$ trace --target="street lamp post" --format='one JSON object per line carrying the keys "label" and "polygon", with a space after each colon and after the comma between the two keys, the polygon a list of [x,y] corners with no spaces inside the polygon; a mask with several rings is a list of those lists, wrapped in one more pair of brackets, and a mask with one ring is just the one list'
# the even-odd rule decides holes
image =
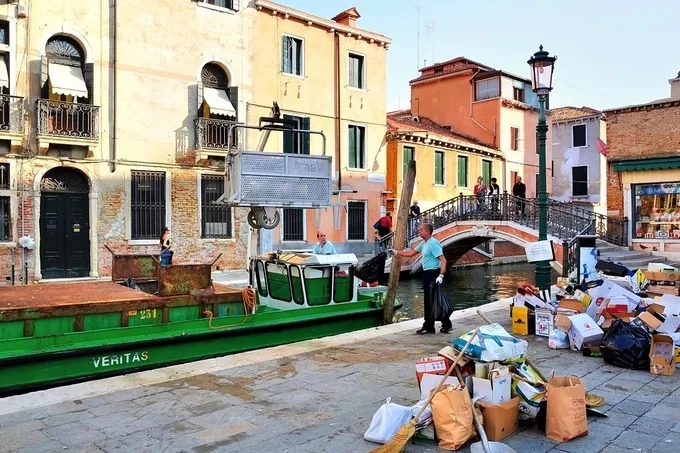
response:
{"label": "street lamp post", "polygon": [[[543,50],[542,44],[538,51],[528,60],[531,70],[532,89],[538,95],[539,107],[539,115],[537,129],[537,134],[539,161],[538,198],[539,232],[538,241],[547,241],[547,212],[546,155],[546,142],[548,127],[545,112],[546,97],[552,89],[552,78],[555,61],[558,57],[551,57],[548,52]],[[550,289],[550,268],[549,261],[540,261],[536,263],[535,278],[535,283],[541,290]]]}

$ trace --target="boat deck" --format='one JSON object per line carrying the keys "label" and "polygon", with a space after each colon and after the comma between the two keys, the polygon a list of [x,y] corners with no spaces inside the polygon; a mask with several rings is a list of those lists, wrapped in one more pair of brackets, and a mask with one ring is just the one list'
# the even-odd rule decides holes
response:
{"label": "boat deck", "polygon": [[[35,284],[31,285],[0,287],[0,311],[81,306],[90,306],[100,304],[144,302],[145,301],[156,301],[169,298],[150,294],[109,281],[107,282],[74,282]],[[241,301],[241,289],[219,284],[213,284],[213,289],[201,291],[201,296],[209,296],[218,295],[230,301]]]}

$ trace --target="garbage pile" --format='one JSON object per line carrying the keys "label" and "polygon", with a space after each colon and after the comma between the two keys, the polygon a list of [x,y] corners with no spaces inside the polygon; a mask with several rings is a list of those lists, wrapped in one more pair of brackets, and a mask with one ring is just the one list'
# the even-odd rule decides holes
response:
{"label": "garbage pile", "polygon": [[583,279],[580,283],[561,277],[551,291],[540,291],[530,285],[520,285],[511,305],[512,333],[520,335],[534,335],[548,337],[548,347],[555,349],[569,349],[582,352],[586,356],[600,357],[608,364],[630,369],[645,370],[657,375],[672,375],[680,362],[680,299],[680,271],[672,267],[652,262],[646,270],[641,269],[631,270],[620,264],[598,261],[596,267],[598,273],[591,279]]}
{"label": "garbage pile", "polygon": [[[420,392],[420,401],[411,407],[394,404],[389,400],[379,408],[364,436],[366,440],[386,444],[373,452],[398,452],[411,436],[435,440],[441,449],[456,450],[471,442],[471,451],[514,451],[500,441],[518,431],[520,421],[535,422],[545,431],[547,437],[558,442],[564,442],[588,434],[587,404],[595,406],[603,404],[603,398],[586,394],[585,386],[579,378],[574,376],[544,376],[527,355],[528,342],[514,336],[498,323],[492,323],[478,310],[485,324],[454,339],[452,345],[441,349],[436,356],[423,358],[415,363],[415,373]],[[481,440],[476,442],[476,432]]]}

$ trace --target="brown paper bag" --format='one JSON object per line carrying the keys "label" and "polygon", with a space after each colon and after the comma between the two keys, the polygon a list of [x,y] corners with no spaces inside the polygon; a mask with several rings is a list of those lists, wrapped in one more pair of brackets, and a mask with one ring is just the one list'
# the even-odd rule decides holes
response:
{"label": "brown paper bag", "polygon": [[472,405],[469,393],[465,387],[457,385],[455,386],[444,386],[434,397],[431,403],[431,409],[439,448],[449,450],[457,450],[469,440],[475,433],[474,428],[472,410]]}
{"label": "brown paper bag", "polygon": [[547,384],[547,404],[546,427],[546,436],[557,442],[563,442],[588,434],[585,397],[585,387],[579,378],[572,376],[553,376]]}

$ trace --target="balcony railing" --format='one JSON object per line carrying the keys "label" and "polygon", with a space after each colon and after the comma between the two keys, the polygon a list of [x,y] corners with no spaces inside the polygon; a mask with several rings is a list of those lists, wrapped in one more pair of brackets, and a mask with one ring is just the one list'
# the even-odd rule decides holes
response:
{"label": "balcony railing", "polygon": [[[234,121],[206,118],[198,118],[194,120],[196,137],[195,136],[196,150],[203,150],[207,149],[214,150],[220,150],[227,151],[228,147],[228,139],[229,125],[238,124]],[[232,138],[232,149],[237,149],[243,145],[243,134],[245,129],[239,128],[232,131],[234,135]]]}
{"label": "balcony railing", "polygon": [[97,140],[99,139],[99,107],[91,105],[41,99],[37,100],[38,130],[38,135]]}
{"label": "balcony railing", "polygon": [[24,122],[23,114],[24,112],[24,108],[23,104],[24,98],[10,95],[0,95],[0,132],[12,132],[19,133],[23,132]]}

